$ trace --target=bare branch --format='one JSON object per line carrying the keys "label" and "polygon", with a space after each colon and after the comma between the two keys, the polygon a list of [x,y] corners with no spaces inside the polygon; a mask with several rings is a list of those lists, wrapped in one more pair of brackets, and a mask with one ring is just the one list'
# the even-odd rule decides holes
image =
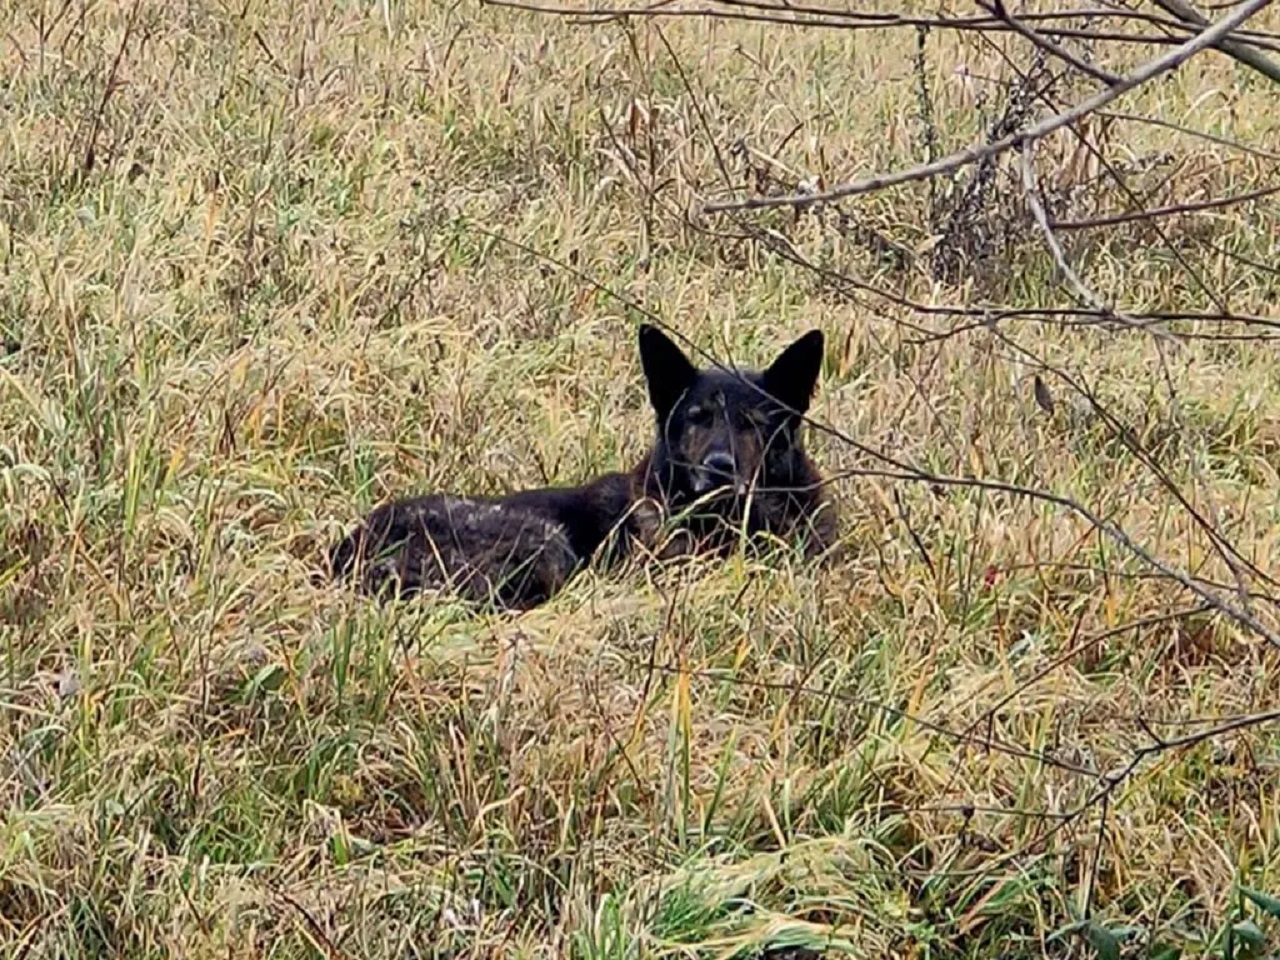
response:
{"label": "bare branch", "polygon": [[1146,222],[1156,218],[1223,208],[1248,202],[1266,197],[1280,192],[1280,186],[1273,186],[1233,196],[1221,197],[1199,202],[1177,204],[1120,214],[1082,220],[1054,221],[1050,223],[1054,230],[1081,230],[1112,226],[1133,222]]}
{"label": "bare branch", "polygon": [[[973,318],[973,322],[944,331],[938,331],[903,320],[895,320],[930,340],[946,339],[1006,322],[1023,320],[1066,327],[1089,327],[1116,323],[1113,313],[1090,307],[1016,307],[949,303],[925,303],[827,268],[804,256],[784,237],[773,231],[765,231],[748,224],[743,234],[719,233],[720,239],[749,239],[761,243],[777,255],[815,274],[837,291],[851,297],[853,291],[864,293],[922,316]],[[1119,328],[1142,332],[1178,322],[1232,324],[1278,331],[1274,336],[1173,333],[1179,339],[1239,339],[1280,338],[1280,319],[1255,315],[1226,312],[1153,311],[1149,312],[1126,311],[1132,322]]]}
{"label": "bare branch", "polygon": [[[1062,247],[1049,222],[1047,214],[1039,197],[1039,186],[1035,175],[1033,162],[1034,140],[1021,144],[1021,168],[1024,185],[1024,191],[1028,206],[1060,271],[1082,301],[1105,316],[1119,321],[1128,326],[1136,325],[1134,319],[1117,312],[1107,305],[1099,295],[1082,280],[1068,261]],[[1153,330],[1158,336],[1169,336],[1163,331]]]}
{"label": "bare branch", "polygon": [[978,6],[1006,22],[1010,28],[1038,47],[1070,65],[1081,72],[1109,86],[1115,87],[1123,81],[1119,76],[1090,64],[1049,38],[1023,23],[1020,18],[1016,18],[1009,14],[1002,0],[976,0]]}
{"label": "bare branch", "polygon": [[[1228,38],[1214,46],[1222,52],[1262,74],[1274,82],[1280,83],[1280,67],[1259,51]],[[1151,0],[1156,4],[1183,22],[1202,28],[1210,22],[1184,0]]]}
{"label": "bare branch", "polygon": [[1269,160],[1280,161],[1280,153],[1263,149],[1256,146],[1164,119],[1119,111],[1099,111],[1098,116],[1106,118],[1113,118],[1130,122],[1165,128],[1198,139],[1224,146],[1250,155]]}
{"label": "bare branch", "polygon": [[1179,66],[1191,57],[1221,40],[1271,2],[1271,0],[1249,0],[1214,25],[1168,53],[1149,62],[1114,85],[1103,90],[1072,108],[1025,129],[989,143],[977,144],[934,162],[894,173],[869,177],[823,192],[774,197],[758,197],[745,200],[703,205],[704,212],[710,213],[827,202],[947,173],[1031,141],[1040,139],[1100,109],[1126,93]]}
{"label": "bare branch", "polygon": [[[667,0],[641,6],[600,6],[585,9],[570,5],[534,2],[529,0],[480,0],[485,5],[565,18],[570,24],[591,26],[630,19],[712,19],[855,31],[859,30],[926,27],[977,33],[1007,33],[1015,29],[999,17],[912,16],[893,11],[863,10],[811,7],[788,2],[784,6],[753,0],[707,0],[708,7],[675,7]],[[1022,13],[1018,19],[1023,23],[1053,23],[1054,35],[1085,40],[1172,45],[1182,42],[1193,29],[1185,22],[1141,11],[1116,7]],[[1164,32],[1132,33],[1055,25],[1077,21],[1089,22],[1104,18],[1155,27]],[[1260,30],[1241,30],[1233,42],[1280,52],[1280,35]]]}

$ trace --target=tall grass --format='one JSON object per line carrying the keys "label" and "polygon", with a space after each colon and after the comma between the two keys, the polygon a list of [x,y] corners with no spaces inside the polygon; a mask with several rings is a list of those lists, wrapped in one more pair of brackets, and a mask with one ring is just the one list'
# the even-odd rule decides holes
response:
{"label": "tall grass", "polygon": [[[831,344],[814,418],[937,473],[989,475],[1074,496],[1177,566],[1230,581],[1203,533],[1143,466],[1063,398],[1048,415],[1032,399],[1033,362],[985,330],[920,341],[911,310],[866,291],[845,297],[758,245],[720,240],[688,210],[720,183],[716,153],[788,176],[841,179],[922,159],[915,37],[682,20],[653,25],[586,27],[466,1],[386,4],[40,3],[12,3],[0,47],[0,485],[0,942],[11,957],[736,956],[787,944],[869,957],[1079,955],[1087,941],[1061,932],[1089,910],[1163,956],[1222,953],[1224,926],[1241,916],[1236,886],[1280,889],[1275,727],[1255,725],[1140,763],[1100,808],[1060,821],[1100,787],[1080,769],[1116,772],[1150,741],[1277,705],[1277,653],[1178,591],[1060,509],[1013,496],[855,476],[838,484],[848,553],[833,571],[777,558],[578,579],[552,604],[521,617],[481,617],[448,600],[376,608],[310,578],[324,545],[381,498],[439,487],[476,492],[582,479],[640,456],[650,432],[630,308],[524,249],[554,256],[648,307],[720,359],[759,364],[806,328],[822,326]],[[1280,409],[1269,345],[1193,340],[1170,352],[1152,337],[1010,322],[1003,331],[1104,396],[1247,557],[1275,573]],[[912,264],[929,243],[924,186],[866,198],[843,231],[780,214],[762,219],[810,256],[919,302],[1053,305],[1064,296],[1046,253],[1016,239],[949,284]],[[1168,224],[1172,241],[1237,311],[1275,315],[1278,206],[1270,199]],[[1259,145],[1280,142],[1275,92],[1225,58],[1210,54],[1125,105]],[[1266,185],[1275,163],[1161,128],[1121,123],[1108,136],[1152,168],[1152,195],[1181,199]],[[1085,249],[1093,282],[1137,309],[1201,309],[1209,298],[1156,240],[1121,230]],[[935,34],[927,63],[941,150],[983,135],[980,75],[1009,75],[997,50]],[[832,475],[867,463],[853,448],[811,431],[814,455]]]}

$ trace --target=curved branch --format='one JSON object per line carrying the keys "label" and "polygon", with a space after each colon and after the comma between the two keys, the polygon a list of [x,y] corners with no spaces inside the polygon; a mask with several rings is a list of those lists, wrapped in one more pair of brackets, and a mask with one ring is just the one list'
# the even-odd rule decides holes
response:
{"label": "curved branch", "polygon": [[1072,108],[993,142],[975,145],[934,162],[897,172],[869,177],[823,192],[772,197],[761,197],[703,205],[705,214],[771,207],[810,205],[857,195],[904,183],[930,178],[1002,153],[1031,141],[1040,139],[1100,109],[1126,93],[1179,66],[1196,54],[1218,43],[1272,0],[1248,0],[1214,25],[1162,56],[1152,60],[1114,85],[1106,88]]}
{"label": "curved branch", "polygon": [[[1262,74],[1274,82],[1280,83],[1280,67],[1260,51],[1230,39],[1223,39],[1216,47],[1220,51]],[[1184,0],[1151,0],[1157,5],[1181,21],[1199,28],[1206,26],[1209,21]]]}

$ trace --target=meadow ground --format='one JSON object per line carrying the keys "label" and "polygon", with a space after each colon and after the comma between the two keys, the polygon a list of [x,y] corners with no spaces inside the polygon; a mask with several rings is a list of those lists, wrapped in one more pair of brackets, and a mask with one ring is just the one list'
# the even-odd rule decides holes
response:
{"label": "meadow ground", "polygon": [[[1280,404],[1274,348],[1247,340],[1183,340],[1010,318],[997,326],[905,304],[1061,306],[1070,302],[1004,164],[956,230],[934,229],[966,183],[909,186],[844,204],[845,219],[766,212],[739,224],[695,214],[729,179],[770,189],[903,167],[979,139],[1010,103],[1010,40],[970,38],[910,32],[832,32],[689,19],[586,27],[467,0],[372,4],[18,0],[0,32],[0,482],[0,941],[9,957],[729,957],[788,942],[861,957],[1085,955],[1089,939],[1069,930],[1085,913],[1138,953],[1220,956],[1234,921],[1236,947],[1273,930],[1236,885],[1280,893],[1277,730],[1262,722],[1165,750],[1149,747],[1280,705],[1277,652],[1056,505],[1007,493],[857,474],[876,459],[821,430],[809,442],[841,501],[848,554],[826,574],[782,556],[668,574],[584,575],[550,605],[520,617],[478,616],[445,601],[376,608],[310,580],[321,547],[382,497],[442,487],[483,492],[548,481],[574,482],[638,457],[651,429],[634,343],[638,311],[542,255],[608,284],[720,358],[755,363],[814,325],[831,345],[813,418],[908,465],[1057,491],[1118,525],[1161,562],[1228,585],[1237,582],[1201,525],[1054,370],[1091,389],[1247,560],[1276,575]],[[1151,204],[1181,203],[1273,184],[1280,124],[1275,86],[1213,53],[1115,106],[1262,148],[1252,151],[1119,117],[1086,129]],[[1067,237],[1099,292],[1136,311],[1215,309],[1275,315],[1279,208],[1271,196],[1245,205]],[[1039,147],[1040,176],[1085,214],[1127,209],[1119,190],[1087,186],[1098,167],[1065,133]],[[798,256],[877,287],[845,284],[793,262]],[[1275,606],[1254,597],[1253,615],[1275,628]],[[1036,372],[1054,403],[1036,405]]]}

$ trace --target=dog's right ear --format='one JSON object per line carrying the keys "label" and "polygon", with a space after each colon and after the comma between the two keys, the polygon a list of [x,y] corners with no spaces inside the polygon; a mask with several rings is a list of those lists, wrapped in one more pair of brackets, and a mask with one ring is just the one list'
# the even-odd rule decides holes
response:
{"label": "dog's right ear", "polygon": [[647,382],[650,401],[660,420],[664,421],[678,402],[681,396],[696,380],[698,371],[676,344],[657,328],[648,324],[640,324],[638,341],[643,371]]}
{"label": "dog's right ear", "polygon": [[824,338],[821,330],[810,331],[787,347],[763,374],[765,389],[776,399],[800,414],[807,413],[820,372],[823,358]]}

